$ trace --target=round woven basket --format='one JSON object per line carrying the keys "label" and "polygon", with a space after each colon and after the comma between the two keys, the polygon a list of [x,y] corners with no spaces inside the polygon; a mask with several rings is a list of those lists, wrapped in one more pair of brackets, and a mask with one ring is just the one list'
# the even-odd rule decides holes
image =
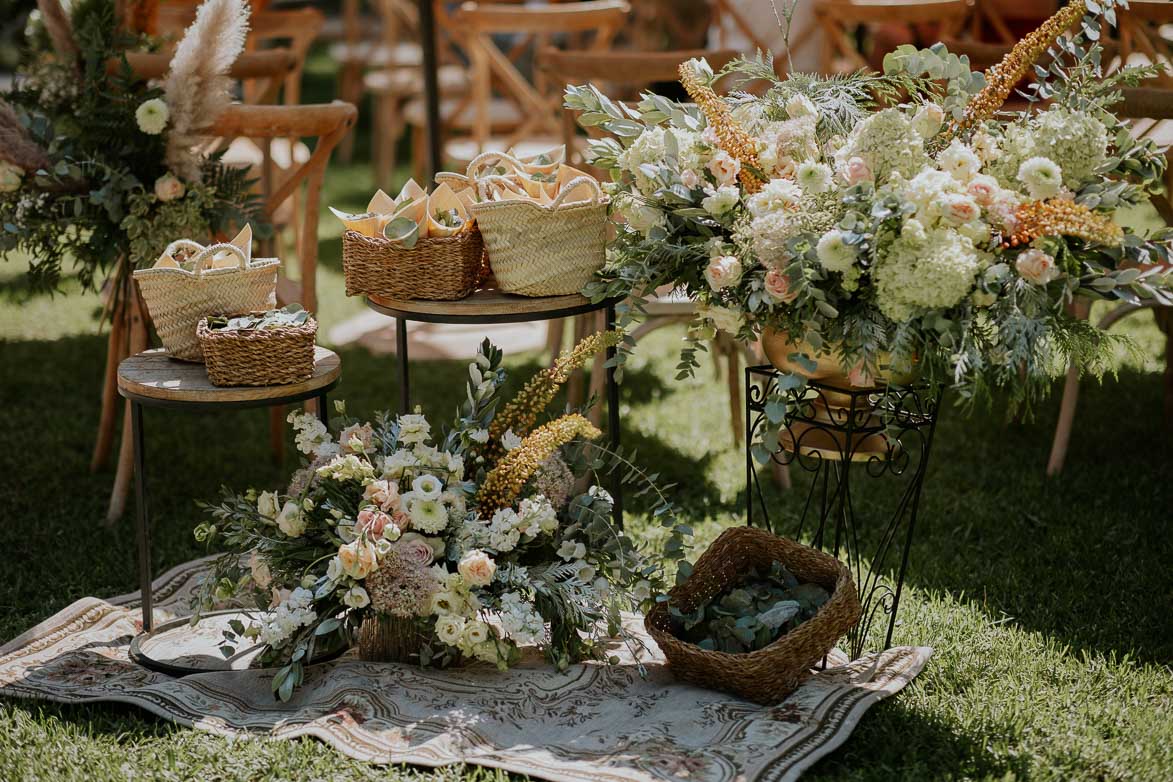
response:
{"label": "round woven basket", "polygon": [[376,295],[399,299],[454,300],[465,298],[475,291],[486,271],[483,238],[477,226],[452,237],[424,238],[409,250],[384,237],[368,237],[354,231],[346,231],[343,237],[343,264],[347,296]]}
{"label": "round woven basket", "polygon": [[[579,177],[568,183],[556,199],[547,205],[520,199],[481,202],[473,206],[472,210],[482,231],[492,270],[499,290],[530,297],[578,294],[603,265],[605,257],[608,200],[592,177]],[[583,183],[594,191],[591,200],[566,204],[564,198]],[[481,180],[479,184],[484,187],[489,180]]]}
{"label": "round woven basket", "polygon": [[214,386],[269,386],[296,383],[310,378],[313,373],[317,322],[311,317],[303,325],[269,329],[243,330],[212,330],[204,317],[199,323],[196,333],[203,353],[209,378]]}
{"label": "round woven basket", "polygon": [[[204,247],[186,240],[179,240],[166,248],[169,256],[175,248],[184,247],[199,250],[194,258],[194,271],[165,267],[137,270],[132,274],[138,284],[154,325],[164,346],[173,358],[200,363],[203,359],[196,332],[199,321],[206,316],[268,309],[275,305],[275,292],[279,260],[274,258],[246,259],[242,250],[232,244],[216,244]],[[233,254],[239,262],[238,267],[214,269],[208,268],[214,254],[223,251]]]}
{"label": "round woven basket", "polygon": [[[792,693],[810,674],[811,670],[858,621],[862,612],[849,569],[835,557],[753,527],[728,528],[697,561],[690,576],[670,591],[668,603],[659,603],[646,615],[645,626],[665,655],[675,676],[700,686],[730,692],[760,704],[778,703]],[[738,585],[749,569],[768,570],[774,561],[780,562],[800,581],[818,584],[828,590],[832,597],[809,619],[761,650],[743,654],[708,651],[673,636],[667,605],[672,604],[684,612],[694,611],[703,602]]]}

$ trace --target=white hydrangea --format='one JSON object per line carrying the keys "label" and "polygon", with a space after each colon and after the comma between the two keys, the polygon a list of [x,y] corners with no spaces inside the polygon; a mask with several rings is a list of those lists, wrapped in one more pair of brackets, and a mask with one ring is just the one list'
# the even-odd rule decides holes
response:
{"label": "white hydrangea", "polygon": [[793,180],[777,178],[770,181],[763,186],[760,191],[750,197],[745,204],[753,217],[760,217],[769,213],[783,211],[795,211],[801,206],[803,191]]}
{"label": "white hydrangea", "polygon": [[313,594],[310,590],[299,587],[291,592],[288,597],[273,610],[261,617],[258,637],[261,642],[273,648],[279,648],[286,644],[299,628],[310,625],[317,619],[316,611],[312,608]]}
{"label": "white hydrangea", "polygon": [[765,214],[751,221],[748,231],[748,238],[754,252],[764,265],[787,255],[786,242],[799,231],[794,220],[786,212],[774,212]]}
{"label": "white hydrangea", "polygon": [[854,265],[857,258],[856,250],[845,242],[843,233],[836,228],[826,233],[819,239],[816,249],[817,256],[820,263],[827,271],[832,272],[847,273]]}
{"label": "white hydrangea", "polygon": [[617,158],[618,167],[633,175],[638,190],[644,194],[651,194],[657,187],[648,176],[640,170],[642,165],[649,164],[660,164],[667,154],[664,140],[665,128],[655,127],[646,130],[626,149]]}
{"label": "white hydrangea", "polygon": [[542,494],[534,497],[523,499],[519,505],[518,514],[519,519],[518,526],[524,534],[535,537],[543,533],[550,533],[558,528],[557,512],[549,500]]}
{"label": "white hydrangea", "polygon": [[982,263],[972,241],[954,230],[941,228],[927,231],[923,237],[900,236],[881,251],[879,261],[873,272],[876,288],[877,303],[882,312],[894,321],[904,321],[914,316],[919,308],[945,309],[959,304],[971,291]]}
{"label": "white hydrangea", "polygon": [[1059,165],[1049,158],[1037,156],[1028,159],[1022,163],[1018,170],[1017,177],[1024,186],[1032,199],[1042,199],[1054,197],[1060,192],[1064,183],[1063,171]]}
{"label": "white hydrangea", "polygon": [[924,140],[915,130],[910,120],[899,109],[889,108],[872,114],[852,130],[844,144],[835,154],[836,167],[845,169],[849,161],[856,157],[861,158],[878,182],[883,182],[893,174],[900,174],[909,178],[928,165],[930,161],[924,149]]}
{"label": "white hydrangea", "polygon": [[500,553],[510,552],[515,548],[520,540],[521,532],[519,528],[521,522],[517,513],[510,508],[506,508],[495,511],[488,528],[489,547]]}
{"label": "white hydrangea", "polygon": [[1036,116],[1032,122],[1033,154],[1047,157],[1054,161],[1061,161],[1064,186],[1076,192],[1094,178],[1096,170],[1106,162],[1108,156],[1109,140],[1108,130],[1100,120],[1090,114],[1059,107],[1054,107]]}

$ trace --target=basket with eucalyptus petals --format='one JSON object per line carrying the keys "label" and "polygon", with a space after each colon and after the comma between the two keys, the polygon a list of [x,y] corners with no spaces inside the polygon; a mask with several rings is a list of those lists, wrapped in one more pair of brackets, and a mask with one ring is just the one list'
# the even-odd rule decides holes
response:
{"label": "basket with eucalyptus petals", "polygon": [[255,312],[235,317],[217,316],[203,318],[197,328],[197,337],[205,358],[209,378],[215,386],[268,386],[295,383],[308,379],[313,373],[315,344],[317,328],[316,320],[298,305],[291,305],[282,310]]}
{"label": "basket with eucalyptus petals", "polygon": [[473,225],[453,236],[422,238],[409,247],[398,241],[381,236],[366,236],[354,230],[347,230],[343,237],[343,263],[347,296],[376,295],[399,299],[454,300],[465,298],[475,291],[487,270],[484,260],[484,247],[480,231]]}

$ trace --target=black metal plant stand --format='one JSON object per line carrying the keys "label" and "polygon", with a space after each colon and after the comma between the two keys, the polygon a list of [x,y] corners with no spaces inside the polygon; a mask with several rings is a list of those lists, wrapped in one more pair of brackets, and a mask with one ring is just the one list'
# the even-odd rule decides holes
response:
{"label": "black metal plant stand", "polygon": [[[766,403],[779,396],[786,401],[786,411],[771,459],[781,465],[796,466],[812,475],[797,529],[785,531],[798,541],[809,535],[811,545],[846,560],[859,591],[863,617],[847,638],[852,660],[863,654],[872,624],[887,617],[884,648],[891,647],[942,390],[922,385],[901,388],[853,390],[809,380],[802,389],[787,389],[779,385],[780,373],[769,365],[746,368],[746,431],[747,523],[774,531],[751,449],[760,432],[769,428]],[[895,508],[887,511],[871,506],[857,514],[853,493],[862,479],[883,477],[904,482]],[[887,575],[898,561],[894,583]],[[762,518],[755,518],[755,499]]]}

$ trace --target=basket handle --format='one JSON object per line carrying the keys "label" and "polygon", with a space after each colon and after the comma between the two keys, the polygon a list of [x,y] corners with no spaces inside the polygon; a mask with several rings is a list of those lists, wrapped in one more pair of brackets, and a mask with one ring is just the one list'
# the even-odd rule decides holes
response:
{"label": "basket handle", "polygon": [[248,262],[242,249],[235,245],[228,243],[216,243],[203,248],[195,256],[194,260],[193,272],[199,274],[206,271],[214,255],[220,251],[226,251],[236,256],[239,261],[239,268],[243,269],[248,266]]}
{"label": "basket handle", "polygon": [[505,152],[491,151],[479,153],[469,164],[466,173],[466,178],[471,181],[477,181],[480,170],[486,162],[493,160],[508,163],[512,168],[514,172],[524,171],[525,165],[521,161]]}
{"label": "basket handle", "polygon": [[588,184],[593,192],[594,199],[592,203],[595,205],[599,204],[603,197],[601,188],[597,180],[589,176],[580,176],[573,179],[562,187],[555,199],[550,203],[548,208],[552,209],[556,209],[560,207],[567,196],[581,184]]}
{"label": "basket handle", "polygon": [[518,192],[513,186],[513,182],[509,176],[493,175],[476,180],[477,188],[481,202],[486,202],[490,201],[489,186],[500,182],[513,192],[518,194],[519,199],[523,197],[528,198],[525,194]]}

